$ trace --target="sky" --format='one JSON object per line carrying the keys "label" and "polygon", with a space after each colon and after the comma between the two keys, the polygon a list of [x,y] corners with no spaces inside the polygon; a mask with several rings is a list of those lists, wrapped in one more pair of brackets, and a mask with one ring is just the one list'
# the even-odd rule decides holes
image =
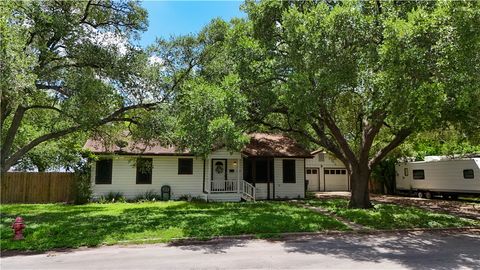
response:
{"label": "sky", "polygon": [[247,15],[238,9],[244,1],[180,1],[144,1],[140,4],[148,11],[149,26],[147,31],[142,34],[139,44],[143,47],[147,46],[153,43],[157,37],[169,38],[171,36],[175,36],[193,33],[197,33],[213,19],[219,17],[227,21],[235,17],[244,17]]}

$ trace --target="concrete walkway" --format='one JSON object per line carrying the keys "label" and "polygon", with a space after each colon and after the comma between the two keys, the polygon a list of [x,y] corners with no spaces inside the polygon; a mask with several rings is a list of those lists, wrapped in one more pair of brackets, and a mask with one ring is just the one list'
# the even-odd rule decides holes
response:
{"label": "concrete walkway", "polygon": [[480,234],[472,233],[417,233],[408,233],[374,234],[370,235],[354,234],[329,235],[294,238],[281,241],[251,240],[232,240],[210,241],[200,245],[173,246],[169,245],[112,246],[63,252],[53,252],[37,255],[6,257],[1,258],[1,270],[19,269],[199,269],[365,269],[480,269]]}

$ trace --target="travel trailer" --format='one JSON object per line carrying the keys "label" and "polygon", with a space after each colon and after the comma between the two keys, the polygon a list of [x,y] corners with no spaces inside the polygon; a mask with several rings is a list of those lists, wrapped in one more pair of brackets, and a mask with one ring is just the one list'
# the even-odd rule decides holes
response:
{"label": "travel trailer", "polygon": [[467,159],[441,159],[413,162],[403,162],[396,165],[396,188],[398,193],[407,193],[411,195],[415,195],[421,198],[429,198],[440,195],[444,197],[456,198],[460,195],[469,195],[480,196],[480,158],[469,158]]}

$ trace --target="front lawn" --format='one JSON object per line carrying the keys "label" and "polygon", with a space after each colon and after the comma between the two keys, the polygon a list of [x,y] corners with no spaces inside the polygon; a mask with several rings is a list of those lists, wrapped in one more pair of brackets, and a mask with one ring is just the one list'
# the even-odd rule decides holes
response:
{"label": "front lawn", "polygon": [[317,199],[307,200],[307,204],[324,208],[330,211],[336,215],[358,224],[373,229],[400,229],[423,228],[448,228],[472,226],[476,227],[480,227],[480,222],[468,219],[456,217],[451,215],[438,213],[421,209],[416,207],[410,207],[392,204],[375,203],[373,209],[348,209],[348,200],[342,199],[324,199],[326,200]]}
{"label": "front lawn", "polygon": [[[102,244],[110,244],[121,243],[125,241],[136,243],[143,242],[167,242],[174,238],[191,237],[207,238],[217,236],[248,234],[255,234],[261,237],[287,232],[307,232],[327,230],[348,230],[345,225],[329,217],[284,202],[230,203],[154,202],[156,203],[131,203],[72,205],[48,204],[1,205],[1,216],[0,233],[2,250],[48,250],[54,248],[72,248],[82,246],[94,246]],[[11,223],[17,215],[23,216],[27,227],[24,234],[26,239],[22,241],[12,241]]]}

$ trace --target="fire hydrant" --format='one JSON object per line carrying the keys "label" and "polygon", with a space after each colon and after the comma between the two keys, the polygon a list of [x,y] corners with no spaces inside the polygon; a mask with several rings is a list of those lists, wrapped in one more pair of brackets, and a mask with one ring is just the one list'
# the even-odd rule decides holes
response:
{"label": "fire hydrant", "polygon": [[20,240],[24,239],[23,233],[23,229],[27,226],[25,226],[23,218],[19,217],[17,217],[12,225],[12,229],[14,230],[14,240]]}

